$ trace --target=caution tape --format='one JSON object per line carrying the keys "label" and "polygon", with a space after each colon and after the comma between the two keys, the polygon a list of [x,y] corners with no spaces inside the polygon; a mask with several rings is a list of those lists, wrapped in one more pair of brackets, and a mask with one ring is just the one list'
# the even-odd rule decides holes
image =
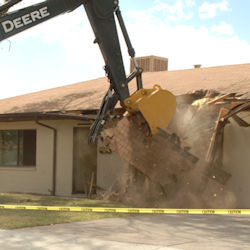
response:
{"label": "caution tape", "polygon": [[4,209],[25,210],[34,210],[55,211],[59,211],[82,212],[93,212],[116,213],[127,213],[140,214],[138,213],[147,214],[206,214],[219,214],[223,215],[227,214],[236,215],[244,214],[246,215],[250,215],[250,209],[169,209],[147,208],[120,208],[98,207],[79,207],[59,206],[61,207],[53,206],[45,206],[23,205],[10,205],[0,204],[0,209]]}

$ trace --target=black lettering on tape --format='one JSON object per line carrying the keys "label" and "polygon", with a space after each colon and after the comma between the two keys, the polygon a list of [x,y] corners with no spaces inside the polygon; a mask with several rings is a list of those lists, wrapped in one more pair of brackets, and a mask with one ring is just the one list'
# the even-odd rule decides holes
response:
{"label": "black lettering on tape", "polygon": [[60,207],[62,208],[59,208],[60,211],[70,211],[70,208]]}
{"label": "black lettering on tape", "polygon": [[91,208],[81,208],[81,211],[88,212],[92,212],[94,210]]}
{"label": "black lettering on tape", "polygon": [[189,210],[185,209],[180,209],[182,210],[176,210],[178,214],[189,214]]}
{"label": "black lettering on tape", "polygon": [[228,210],[228,214],[241,214],[241,210],[237,209],[232,209],[234,210]]}
{"label": "black lettering on tape", "polygon": [[26,207],[24,206],[16,206],[15,209],[26,209]]}
{"label": "black lettering on tape", "polygon": [[209,210],[202,210],[202,214],[215,214],[215,210],[207,209]]}
{"label": "black lettering on tape", "polygon": [[116,209],[112,208],[106,208],[105,207],[104,212],[116,212]]}
{"label": "black lettering on tape", "polygon": [[38,207],[35,209],[42,210],[48,210],[48,208],[46,207]]}
{"label": "black lettering on tape", "polygon": [[128,212],[133,213],[140,213],[140,210],[138,209],[128,209]]}
{"label": "black lettering on tape", "polygon": [[164,213],[164,210],[162,209],[158,209],[156,210],[152,210],[152,213]]}

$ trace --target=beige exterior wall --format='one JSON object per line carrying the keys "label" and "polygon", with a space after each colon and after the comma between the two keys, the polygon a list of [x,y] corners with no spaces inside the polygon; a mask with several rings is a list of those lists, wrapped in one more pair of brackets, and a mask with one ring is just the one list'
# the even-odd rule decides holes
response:
{"label": "beige exterior wall", "polygon": [[89,192],[95,192],[96,188],[96,183],[97,161],[97,149],[96,145],[89,145],[87,140],[90,132],[89,127],[78,127],[74,129],[74,141],[73,152],[74,150],[73,157],[73,193],[80,193],[89,194]]}
{"label": "beige exterior wall", "polygon": [[[114,184],[119,177],[123,175],[124,171],[128,170],[129,164],[114,152],[110,153],[102,153],[101,154],[99,150],[97,152],[97,186],[101,188],[102,189],[106,190]],[[98,144],[98,150],[99,149],[104,145],[99,141]]]}
{"label": "beige exterior wall", "polygon": [[[19,129],[36,129],[37,133],[37,143],[36,166],[30,167],[8,167],[0,166],[0,192],[19,192],[43,194],[49,194],[52,189],[53,150],[53,131],[37,124],[33,121],[27,122],[0,122],[0,130]],[[224,137],[224,156],[223,161],[225,166],[225,170],[231,173],[233,177],[228,181],[228,186],[237,196],[243,207],[250,207],[250,197],[249,193],[250,187],[250,156],[249,152],[250,134],[250,128],[239,127],[235,122],[231,121],[225,128]],[[81,127],[78,124],[83,122],[68,120],[58,120],[56,121],[43,121],[41,122],[57,129],[57,162],[56,185],[56,195],[69,196],[72,194],[73,180],[73,127]],[[128,167],[128,163],[121,159],[116,153],[106,154],[100,153],[98,149],[97,159],[97,186],[106,189],[110,187]],[[243,114],[245,119],[249,122],[250,118],[247,114]],[[98,148],[102,147],[102,144],[99,142]]]}
{"label": "beige exterior wall", "polygon": [[[36,129],[37,133],[37,141],[36,166],[30,167],[6,167],[0,166],[0,192],[21,192],[43,194],[50,194],[50,190],[52,190],[52,180],[53,158],[53,131],[50,129],[37,124],[33,121],[27,122],[0,122],[0,130],[19,129]],[[73,128],[78,126],[79,121],[65,120],[58,120],[56,121],[41,121],[41,122],[57,129],[57,162],[56,185],[56,195],[63,195],[67,196],[72,194],[73,159]]]}
{"label": "beige exterior wall", "polygon": [[[250,127],[241,127],[237,124],[231,119],[230,124],[226,125],[224,132],[224,138],[223,161],[225,168],[225,170],[232,174],[231,178],[228,182],[227,186],[236,196],[239,202],[239,206],[242,208],[250,208]],[[246,117],[246,113],[242,115],[250,122],[250,117],[248,114],[248,120]]]}

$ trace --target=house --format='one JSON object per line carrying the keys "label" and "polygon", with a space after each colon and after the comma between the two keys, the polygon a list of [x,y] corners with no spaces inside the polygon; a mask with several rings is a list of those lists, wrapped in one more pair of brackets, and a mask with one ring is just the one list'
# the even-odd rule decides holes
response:
{"label": "house", "polygon": [[[87,141],[90,126],[94,119],[108,86],[107,78],[99,78],[93,80],[10,98],[0,100],[0,192],[21,192],[69,196],[75,193],[88,193],[91,185],[95,183],[102,188],[108,188],[122,169],[115,166],[125,164],[115,153],[107,155],[100,154],[97,146],[88,146]],[[172,71],[146,72],[143,75],[144,88],[151,88],[155,83],[177,95],[201,89],[213,89],[225,94],[234,92],[242,94],[250,91],[250,64],[235,65]],[[245,169],[250,165],[244,164],[242,173],[248,180],[250,171]],[[131,92],[135,91],[136,85],[134,81],[130,85]],[[249,136],[249,126],[241,137]],[[225,133],[231,134],[232,128],[228,128]],[[228,147],[224,150],[234,150]],[[228,158],[226,162],[233,162]],[[240,140],[236,138],[229,140]],[[228,144],[237,142],[232,141]],[[234,167],[230,164],[229,168]]]}

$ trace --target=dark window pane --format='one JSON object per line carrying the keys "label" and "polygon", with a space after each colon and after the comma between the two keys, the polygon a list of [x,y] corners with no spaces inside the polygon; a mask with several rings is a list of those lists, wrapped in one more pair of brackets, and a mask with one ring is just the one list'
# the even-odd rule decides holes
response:
{"label": "dark window pane", "polygon": [[18,154],[18,165],[21,166],[23,165],[23,130],[19,130],[18,133],[18,149],[19,147]]}
{"label": "dark window pane", "polygon": [[23,133],[23,165],[26,166],[32,166],[36,165],[36,131],[34,130],[24,130]]}

